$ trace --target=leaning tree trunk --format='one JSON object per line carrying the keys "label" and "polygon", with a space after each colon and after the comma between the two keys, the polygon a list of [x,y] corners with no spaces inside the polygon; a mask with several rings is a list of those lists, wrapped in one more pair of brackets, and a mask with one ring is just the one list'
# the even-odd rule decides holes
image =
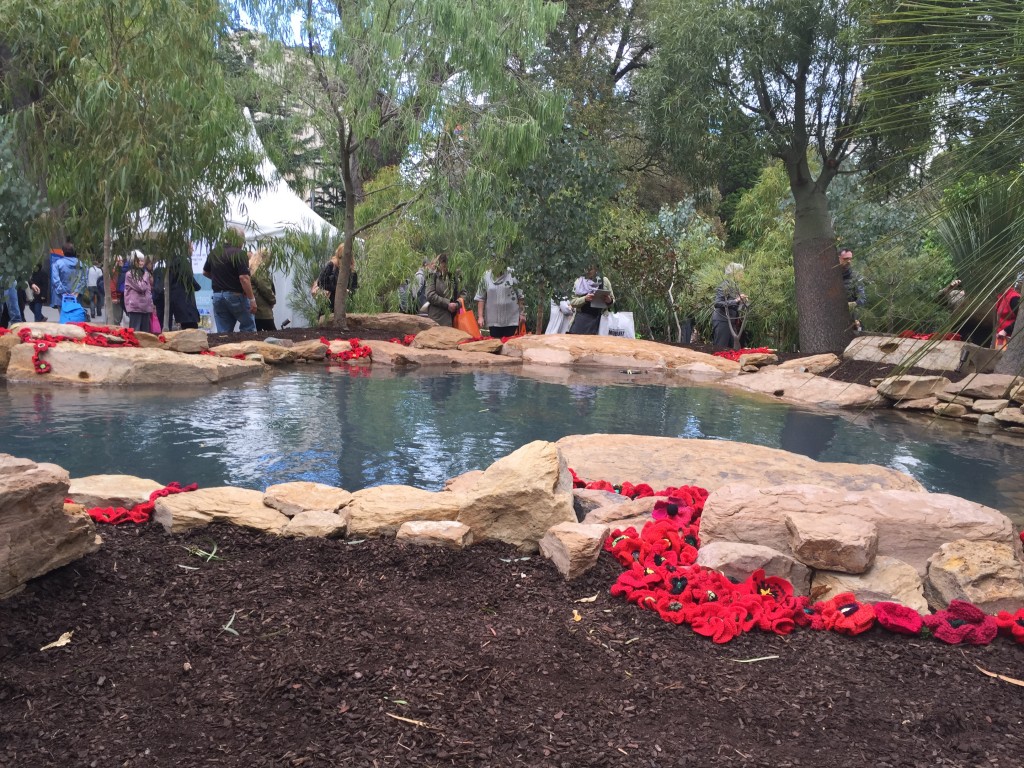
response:
{"label": "leaning tree trunk", "polygon": [[113,304],[112,293],[110,289],[111,259],[112,243],[110,209],[111,202],[109,192],[106,192],[105,197],[106,212],[104,222],[102,266],[104,284],[104,315],[107,326],[112,325],[113,311]]}
{"label": "leaning tree trunk", "polygon": [[1024,324],[1020,319],[1024,312],[1018,311],[1017,319],[1013,328],[1010,339],[997,364],[995,371],[1002,374],[1021,375],[1024,371]]}
{"label": "leaning tree trunk", "polygon": [[341,168],[345,194],[344,241],[345,246],[339,269],[338,279],[335,291],[335,309],[332,321],[332,327],[341,331],[347,331],[347,321],[346,312],[348,293],[348,286],[351,273],[351,266],[354,262],[354,241],[355,219],[354,215],[356,202],[354,175],[352,171],[352,154],[349,149],[352,138],[351,132],[343,129],[339,132]]}
{"label": "leaning tree trunk", "polygon": [[852,338],[852,320],[848,307],[839,266],[834,233],[825,192],[827,180],[819,177],[818,181],[811,180],[799,167],[789,169],[792,192],[796,201],[793,251],[796,300],[800,351],[807,354],[831,352],[841,353]]}

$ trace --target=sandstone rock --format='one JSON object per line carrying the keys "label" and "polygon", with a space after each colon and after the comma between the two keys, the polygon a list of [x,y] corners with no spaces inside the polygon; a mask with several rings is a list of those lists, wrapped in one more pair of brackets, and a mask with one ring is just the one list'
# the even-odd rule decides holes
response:
{"label": "sandstone rock", "polygon": [[462,495],[449,492],[431,492],[408,486],[384,485],[364,489],[353,493],[352,498],[346,509],[349,513],[348,536],[381,535],[394,535],[403,523],[413,521],[432,521],[455,520],[459,514],[462,502]]}
{"label": "sandstone rock", "polygon": [[466,369],[520,367],[520,360],[501,355],[477,352],[469,352],[457,350],[420,349],[383,341],[366,341],[365,344],[371,348],[374,365],[399,367],[410,366],[436,366],[461,367]]}
{"label": "sandstone rock", "polygon": [[291,339],[271,337],[266,337],[261,340],[266,343],[291,349],[295,346],[295,342]]}
{"label": "sandstone rock", "polygon": [[148,479],[125,475],[93,475],[71,480],[67,496],[87,508],[102,507],[120,507],[129,508],[149,500],[151,493],[164,487],[161,483]]}
{"label": "sandstone rock", "polygon": [[991,430],[998,428],[1000,424],[994,415],[983,414],[977,423],[979,428]]}
{"label": "sandstone rock", "polygon": [[402,338],[406,335],[414,335],[428,328],[437,327],[437,323],[428,317],[399,313],[362,314],[358,313],[346,313],[346,319],[349,331],[357,335],[361,331],[369,330],[383,332],[392,337]]}
{"label": "sandstone rock", "polygon": [[901,401],[894,405],[894,408],[898,410],[926,410],[931,411],[939,404],[939,400],[935,397],[921,398],[923,399]]}
{"label": "sandstone rock", "polygon": [[286,365],[295,363],[298,355],[291,349],[261,341],[251,340],[219,345],[211,349],[216,355],[232,358],[238,354],[249,355],[259,355],[268,365]]}
{"label": "sandstone rock", "polygon": [[69,485],[68,473],[55,465],[41,464],[0,453],[0,600],[21,590],[27,581],[74,561],[98,548],[95,526],[89,516],[73,513],[65,514],[64,501]]}
{"label": "sandstone rock", "polygon": [[299,512],[287,522],[281,532],[285,537],[308,538],[339,538],[345,536],[349,517],[344,512],[340,514],[320,509],[322,510],[310,510]]}
{"label": "sandstone rock", "polygon": [[749,365],[757,367],[776,364],[779,362],[776,354],[772,353],[748,353],[739,356],[738,362],[741,368]]}
{"label": "sandstone rock", "polygon": [[561,575],[567,580],[573,580],[592,568],[597,561],[609,531],[608,527],[603,525],[589,525],[573,522],[564,522],[551,527],[541,539],[539,545],[541,555],[552,561]]}
{"label": "sandstone rock", "polygon": [[69,339],[83,339],[88,335],[81,326],[48,322],[32,323],[18,323],[10,326],[11,333],[17,335],[21,330],[26,328],[31,331],[30,338],[35,339],[41,339],[47,336],[60,336]]}
{"label": "sandstone rock", "polygon": [[902,604],[920,613],[928,613],[928,604],[924,596],[924,586],[921,576],[914,567],[896,558],[879,556],[868,571],[857,575],[826,571],[815,571],[810,590],[822,601],[846,592],[852,592],[859,601],[872,603],[886,601]]}
{"label": "sandstone rock", "polygon": [[972,409],[976,412],[982,414],[994,414],[1004,409],[1009,405],[1009,401],[1004,399],[978,399],[973,402]]}
{"label": "sandstone rock", "polygon": [[757,375],[736,378],[725,381],[727,385],[750,391],[779,397],[789,402],[814,405],[825,408],[866,408],[875,407],[888,403],[871,387],[843,382],[775,366],[761,369]]}
{"label": "sandstone rock", "polygon": [[568,435],[555,443],[569,464],[584,481],[603,479],[615,484],[624,482],[649,483],[656,491],[669,486],[696,485],[712,491],[728,483],[739,482],[767,486],[792,483],[809,483],[856,491],[875,489],[925,490],[913,477],[898,471],[872,465],[818,462],[803,456],[785,451],[748,444],[722,440],[688,439],[614,434]]}
{"label": "sandstone rock", "polygon": [[971,398],[940,391],[936,393],[936,399],[944,403],[960,405],[968,409],[971,409],[975,401]]}
{"label": "sandstone rock", "polygon": [[713,378],[739,372],[738,363],[683,347],[674,347],[649,341],[607,336],[558,334],[554,335],[530,335],[514,338],[504,345],[502,354],[530,364],[578,367],[608,367],[618,370],[625,369],[639,371],[657,370]]}
{"label": "sandstone rock", "polygon": [[468,342],[458,345],[457,350],[465,352],[473,352],[493,354],[499,354],[503,347],[501,340],[496,338],[486,338],[479,341]]}
{"label": "sandstone rock", "polygon": [[291,350],[298,360],[309,361],[321,361],[326,359],[328,347],[320,341],[315,339],[299,342],[291,346]]}
{"label": "sandstone rock", "polygon": [[5,376],[10,359],[11,349],[16,346],[22,343],[20,338],[13,334],[6,334],[0,337],[0,376]]}
{"label": "sandstone rock", "polygon": [[1003,426],[1024,425],[1024,413],[1021,408],[1014,406],[1010,406],[994,414],[994,418]]}
{"label": "sandstone rock", "polygon": [[1018,384],[1012,386],[1009,391],[1008,397],[1013,401],[1019,403],[1024,403],[1024,380]]}
{"label": "sandstone rock", "polygon": [[1024,379],[1005,374],[988,373],[990,374],[974,374],[958,382],[952,383],[944,389],[948,393],[976,399],[998,399],[1003,398],[1019,384],[1024,383]]}
{"label": "sandstone rock", "polygon": [[795,359],[783,362],[779,364],[779,368],[788,369],[819,375],[839,366],[840,362],[839,357],[832,353],[825,353]]}
{"label": "sandstone rock", "polygon": [[747,364],[742,364],[740,369],[741,373],[756,373],[760,371],[760,369],[757,365]]}
{"label": "sandstone rock", "polygon": [[972,412],[968,412],[959,417],[960,422],[973,423],[978,424],[983,416],[983,414]]}
{"label": "sandstone rock", "polygon": [[798,561],[812,568],[855,574],[863,573],[869,569],[874,561],[878,545],[878,533],[875,524],[850,515],[834,514],[827,515],[794,513],[786,515],[785,522],[789,535],[790,550]]}
{"label": "sandstone rock", "polygon": [[473,541],[473,534],[471,529],[464,524],[453,521],[410,521],[402,524],[397,533],[396,540],[407,544],[423,546],[436,546],[456,550],[461,550],[472,545]]}
{"label": "sandstone rock", "polygon": [[809,595],[811,576],[811,570],[791,556],[765,546],[750,544],[723,542],[713,542],[702,545],[698,552],[697,564],[719,571],[731,578],[741,581],[746,580],[755,570],[764,569],[766,576],[776,576],[787,579],[794,586],[794,595]]}
{"label": "sandstone rock", "polygon": [[416,349],[430,349],[456,351],[460,343],[470,338],[469,334],[457,328],[441,326],[437,326],[422,331],[416,334],[411,346]]}
{"label": "sandstone rock", "polygon": [[215,487],[167,496],[156,500],[153,519],[171,533],[178,533],[215,523],[225,523],[269,533],[280,534],[289,521],[289,517],[263,504],[263,492],[233,487]]}
{"label": "sandstone rock", "polygon": [[941,402],[932,409],[936,415],[947,418],[958,418],[967,413],[967,406],[952,403],[943,403]]}
{"label": "sandstone rock", "polygon": [[135,331],[134,335],[141,349],[164,349],[164,343],[160,341],[159,336],[154,334],[142,331]]}
{"label": "sandstone rock", "polygon": [[706,503],[701,522],[701,539],[704,544],[720,541],[756,543],[790,554],[789,535],[785,522],[786,516],[793,513],[826,515],[840,513],[874,523],[878,532],[877,555],[894,557],[912,565],[923,575],[929,558],[942,544],[960,539],[994,542],[1019,547],[1020,543],[1010,519],[996,510],[951,495],[888,490],[864,492],[839,490],[818,485],[778,485],[770,487],[737,483],[714,490]]}
{"label": "sandstone rock", "polygon": [[209,349],[208,334],[200,329],[186,329],[178,331],[169,331],[164,334],[165,341],[164,348],[170,351],[189,354],[197,354],[202,351]]}
{"label": "sandstone rock", "polygon": [[577,519],[581,521],[592,511],[605,506],[614,506],[629,503],[630,499],[614,492],[588,489],[576,488],[573,492],[573,504]]}
{"label": "sandstone rock", "polygon": [[876,378],[869,379],[869,386],[876,388],[880,385],[885,381],[885,377],[880,377]]}
{"label": "sandstone rock", "polygon": [[493,463],[475,485],[468,491],[457,519],[472,528],[476,540],[499,540],[516,546],[526,553],[536,551],[538,542],[548,529],[561,522],[577,522],[573,507],[572,482],[564,460],[553,443],[535,440]]}
{"label": "sandstone rock", "polygon": [[7,375],[9,381],[57,384],[134,386],[139,385],[155,385],[166,386],[169,381],[179,386],[217,383],[262,373],[265,367],[259,363],[202,355],[185,355],[160,349],[124,348],[108,348],[65,342],[44,352],[44,360],[53,368],[50,373],[41,376],[35,372],[32,362],[32,345],[23,344],[13,348]]}
{"label": "sandstone rock", "polygon": [[843,354],[844,359],[859,360],[882,363],[891,365],[910,364],[915,367],[936,371],[955,371],[959,367],[961,350],[966,342],[944,341],[929,341],[888,336],[872,336],[866,335],[855,338],[847,347]]}
{"label": "sandstone rock", "polygon": [[466,491],[474,486],[483,476],[483,470],[471,470],[463,474],[447,480],[443,490],[457,493]]}
{"label": "sandstone rock", "polygon": [[263,503],[289,517],[294,517],[304,512],[317,511],[336,513],[345,507],[351,500],[353,494],[343,489],[315,482],[299,481],[274,485],[267,488],[263,499]]}
{"label": "sandstone rock", "polygon": [[945,609],[951,600],[956,599],[972,602],[988,614],[1002,610],[1013,612],[1024,606],[1024,567],[1019,558],[1019,553],[1013,546],[996,542],[956,540],[942,545],[928,561],[925,591],[929,604],[936,610]]}
{"label": "sandstone rock", "polygon": [[940,376],[921,376],[906,374],[885,378],[877,388],[879,393],[891,399],[899,401],[906,400],[916,400],[929,397],[940,391],[951,382],[948,378]]}
{"label": "sandstone rock", "polygon": [[651,514],[659,497],[647,497],[631,500],[620,497],[621,501],[609,504],[593,509],[581,521],[586,524],[606,524],[613,528],[624,529],[640,520],[640,524],[635,526],[638,531],[648,522],[652,519]]}

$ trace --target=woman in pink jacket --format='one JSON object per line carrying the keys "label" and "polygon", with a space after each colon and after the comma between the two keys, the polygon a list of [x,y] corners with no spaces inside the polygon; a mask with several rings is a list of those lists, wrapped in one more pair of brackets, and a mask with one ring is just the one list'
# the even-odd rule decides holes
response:
{"label": "woman in pink jacket", "polygon": [[126,274],[123,299],[124,309],[129,318],[129,327],[134,330],[145,331],[150,331],[151,316],[154,311],[154,306],[152,296],[152,275],[146,268],[146,259],[140,250],[133,250],[130,257],[130,268]]}

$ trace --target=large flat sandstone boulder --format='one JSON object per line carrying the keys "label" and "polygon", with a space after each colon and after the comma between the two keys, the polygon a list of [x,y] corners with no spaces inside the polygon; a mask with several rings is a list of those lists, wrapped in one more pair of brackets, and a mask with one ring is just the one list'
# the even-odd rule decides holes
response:
{"label": "large flat sandstone boulder", "polygon": [[266,489],[263,500],[264,504],[281,512],[290,518],[305,512],[320,511],[336,513],[348,505],[353,495],[348,491],[321,483],[301,481],[272,485]]}
{"label": "large flat sandstone boulder", "polygon": [[12,348],[22,343],[18,336],[11,334],[5,334],[0,337],[0,376],[5,376],[9,362]]}
{"label": "large flat sandstone boulder", "polygon": [[573,522],[565,522],[554,526],[540,539],[539,546],[541,555],[552,562],[561,575],[567,580],[573,580],[589,570],[596,564],[609,530],[607,525],[589,525]]}
{"label": "large flat sandstone boulder", "polygon": [[449,549],[458,550],[464,549],[473,543],[473,537],[472,530],[466,525],[453,521],[410,521],[402,524],[396,535],[396,541],[417,546],[436,546]]}
{"label": "large flat sandstone boulder", "polygon": [[10,331],[15,335],[19,334],[22,329],[29,329],[31,339],[42,339],[48,336],[59,336],[71,339],[83,339],[88,335],[81,326],[48,322],[34,323],[36,322],[26,323],[22,322],[10,326]]}
{"label": "large flat sandstone boulder", "polygon": [[471,338],[469,334],[457,328],[441,326],[436,326],[417,333],[411,345],[414,349],[426,349],[456,351],[460,343]]}
{"label": "large flat sandstone boulder", "polygon": [[164,348],[171,351],[187,354],[196,354],[209,349],[208,333],[198,329],[185,329],[178,331],[168,331],[163,334],[165,339]]}
{"label": "large flat sandstone boulder", "polygon": [[87,509],[98,507],[120,507],[129,508],[149,500],[151,493],[165,487],[154,480],[125,475],[91,475],[71,480],[67,496]]}
{"label": "large flat sandstone boulder", "polygon": [[942,545],[928,561],[925,591],[929,604],[937,610],[945,609],[953,599],[971,601],[988,614],[1002,610],[1013,612],[1024,606],[1024,567],[1015,548],[1006,544],[987,541],[982,542],[959,540]]}
{"label": "large flat sandstone boulder", "polygon": [[794,513],[786,516],[785,522],[789,535],[790,549],[797,560],[812,568],[854,574],[865,573],[874,562],[878,544],[878,533],[875,525],[858,517],[838,514],[823,515]]}
{"label": "large flat sandstone boulder", "polygon": [[485,338],[478,341],[472,341],[463,343],[458,345],[457,350],[465,352],[475,352],[493,354],[499,354],[504,346],[499,338]]}
{"label": "large flat sandstone boulder", "polygon": [[796,483],[814,483],[819,485],[856,491],[875,489],[923,491],[923,487],[912,477],[902,472],[874,465],[817,462],[804,456],[776,449],[731,441],[608,434],[566,436],[555,443],[568,463],[583,480],[605,479],[615,485],[623,482],[648,483],[656,491],[669,486],[696,485],[712,491],[728,483],[741,482],[762,486]]}
{"label": "large flat sandstone boulder", "polygon": [[935,371],[955,371],[959,368],[961,352],[966,342],[946,341],[930,341],[901,338],[893,336],[860,336],[852,340],[843,353],[843,358],[848,359],[875,362],[891,365],[903,365]]}
{"label": "large flat sandstone boulder", "polygon": [[520,360],[502,355],[458,350],[420,349],[390,342],[373,340],[363,342],[372,349],[373,364],[378,365],[399,367],[412,366],[433,366],[464,367],[472,369],[518,367],[522,364]]}
{"label": "large flat sandstone boulder", "polygon": [[774,366],[761,369],[754,375],[739,377],[723,382],[727,385],[748,391],[778,397],[788,402],[813,405],[824,408],[868,408],[882,406],[887,402],[871,387],[834,380],[804,372]]}
{"label": "large flat sandstone boulder", "polygon": [[51,384],[100,385],[134,386],[139,385],[206,385],[263,373],[264,365],[258,362],[202,355],[187,355],[160,349],[147,349],[131,347],[109,348],[64,342],[44,352],[44,360],[53,368],[50,373],[39,375],[33,369],[31,345],[23,344],[13,348],[7,374],[8,380]]}
{"label": "large flat sandstone boulder", "polygon": [[221,344],[209,350],[220,356],[232,358],[238,355],[259,355],[269,365],[286,365],[295,363],[297,356],[293,349],[256,340],[249,340],[240,342]]}
{"label": "large flat sandstone boulder", "polygon": [[366,330],[379,331],[389,334],[393,337],[401,338],[407,335],[414,335],[428,328],[438,327],[437,323],[428,317],[401,313],[387,313],[373,314],[347,313],[346,318],[348,330],[358,336],[358,332]]}
{"label": "large flat sandstone boulder", "polygon": [[310,362],[321,361],[325,360],[329,346],[316,339],[309,340],[295,343],[290,349],[296,356],[297,360]]}
{"label": "large flat sandstone boulder", "polygon": [[536,552],[539,541],[551,527],[563,522],[577,522],[573,506],[572,482],[564,460],[554,443],[534,441],[493,463],[466,493],[457,519],[472,529],[476,540],[497,540],[514,545],[526,552]]}
{"label": "large flat sandstone boulder", "polygon": [[999,399],[1004,398],[1018,386],[1024,383],[1024,379],[1007,374],[985,373],[971,375],[960,381],[948,384],[944,389],[946,393],[967,398],[984,399]]}
{"label": "large flat sandstone boulder", "polygon": [[192,492],[172,495],[156,499],[153,519],[171,533],[178,533],[215,523],[225,523],[274,534],[281,534],[290,519],[283,514],[263,504],[264,493],[258,491],[234,487],[203,488]]}
{"label": "large flat sandstone boulder", "polygon": [[556,335],[529,335],[512,339],[503,346],[502,354],[519,359],[528,364],[586,367],[609,367],[615,369],[674,372],[718,378],[739,372],[738,363],[683,347],[674,347],[649,341],[607,336],[599,336],[560,334]]}
{"label": "large flat sandstone boulder", "polygon": [[835,514],[855,517],[874,524],[878,532],[877,555],[893,557],[913,565],[921,574],[925,573],[928,560],[943,544],[960,539],[1008,544],[1019,550],[1020,542],[1009,519],[999,511],[951,495],[913,492],[897,490],[847,491],[806,484],[766,486],[746,484],[733,484],[715,490],[706,502],[701,525],[701,542],[730,541],[764,545],[792,555],[786,517],[793,514],[829,516]]}
{"label": "large flat sandstone boulder", "polygon": [[823,353],[794,359],[782,362],[778,366],[780,369],[793,370],[819,375],[827,372],[839,366],[840,362],[839,357],[832,353]]}
{"label": "large flat sandstone boulder", "polygon": [[[614,501],[591,510],[583,517],[582,522],[588,524],[606,524],[613,528],[625,529],[633,525],[639,531],[648,522],[652,521],[652,512],[656,503],[665,497],[645,497],[632,500],[620,496],[618,501]],[[579,493],[578,489],[574,494]]]}
{"label": "large flat sandstone boulder", "polygon": [[449,492],[432,492],[408,486],[382,485],[355,491],[346,509],[349,514],[348,536],[361,535],[395,535],[403,523],[414,521],[434,521],[455,520],[459,515],[462,498],[460,494]]}
{"label": "large flat sandstone boulder", "polygon": [[881,556],[876,558],[872,567],[866,573],[854,574],[825,571],[815,571],[811,588],[817,599],[823,601],[842,593],[852,592],[859,601],[872,603],[886,601],[902,604],[920,613],[928,613],[928,604],[925,598],[922,578],[917,569],[907,563],[892,557]]}
{"label": "large flat sandstone boulder", "polygon": [[64,501],[69,485],[69,478],[66,471],[54,465],[42,464],[0,453],[0,600],[21,590],[27,581],[74,561],[98,548],[95,526],[87,515],[65,513]]}
{"label": "large flat sandstone boulder", "polygon": [[877,387],[878,392],[888,398],[896,401],[911,400],[911,401],[929,397],[942,390],[951,383],[949,379],[943,376],[923,376],[904,374],[885,378]]}
{"label": "large flat sandstone boulder", "polygon": [[697,564],[720,572],[738,581],[744,581],[758,569],[763,569],[766,576],[776,576],[788,580],[793,586],[795,595],[809,595],[812,570],[791,556],[771,548],[759,545],[728,542],[713,542],[709,544],[703,544],[698,551]]}

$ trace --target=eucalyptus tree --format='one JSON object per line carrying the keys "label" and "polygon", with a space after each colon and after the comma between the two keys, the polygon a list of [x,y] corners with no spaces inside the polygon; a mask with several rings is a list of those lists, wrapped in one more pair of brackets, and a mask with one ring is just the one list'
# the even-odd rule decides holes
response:
{"label": "eucalyptus tree", "polygon": [[15,152],[10,134],[4,121],[0,119],[0,290],[9,287],[8,280],[26,276],[38,258],[32,251],[32,224],[44,209],[42,198],[35,186],[25,177]]}
{"label": "eucalyptus tree", "polygon": [[868,53],[854,0],[655,0],[651,10],[657,54],[643,80],[653,142],[667,151],[697,179],[713,177],[716,160],[729,150],[732,137],[724,128],[737,113],[751,118],[751,128],[769,154],[783,161],[795,203],[793,251],[800,347],[805,352],[839,351],[849,342],[851,326],[837,261],[835,235],[828,207],[827,188],[854,150],[854,130],[864,113],[857,99],[857,86]]}
{"label": "eucalyptus tree", "polygon": [[12,19],[35,36],[19,40],[21,60],[47,75],[45,86],[31,103],[13,106],[20,137],[31,147],[30,160],[44,172],[51,203],[63,205],[77,216],[81,231],[103,233],[103,273],[110,273],[112,240],[115,230],[128,228],[131,213],[148,206],[152,226],[184,241],[191,230],[221,227],[228,194],[258,187],[257,156],[247,141],[248,127],[226,87],[214,52],[225,27],[226,17],[217,0],[126,0],[116,3],[96,3],[89,0],[46,0],[30,3],[18,1]]}
{"label": "eucalyptus tree", "polygon": [[[332,3],[309,0],[244,0],[240,5],[281,44],[302,46],[319,92],[309,102],[314,128],[333,142],[345,193],[344,240],[346,254],[353,254],[356,236],[408,207],[416,196],[401,200],[391,209],[357,228],[355,224],[360,159],[383,146],[410,164],[408,172],[420,182],[418,196],[435,177],[435,162],[443,155],[444,145],[458,147],[465,138],[464,129],[471,128],[474,140],[488,149],[492,157],[529,157],[541,147],[542,122],[556,120],[560,112],[552,98],[535,98],[530,109],[520,99],[506,98],[519,92],[524,79],[523,72],[558,19],[560,7],[540,0],[481,0],[471,3],[455,0],[336,0]],[[335,301],[334,326],[344,327],[351,259],[343,259]],[[292,25],[297,18],[301,28],[300,40],[295,40]],[[473,195],[471,185],[463,187],[463,194]]]}

